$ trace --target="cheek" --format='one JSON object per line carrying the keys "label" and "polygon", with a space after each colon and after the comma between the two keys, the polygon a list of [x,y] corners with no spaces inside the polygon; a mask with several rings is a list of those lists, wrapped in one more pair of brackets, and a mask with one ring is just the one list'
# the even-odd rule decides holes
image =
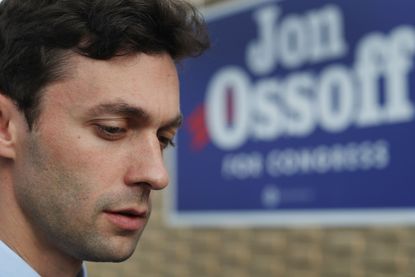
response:
{"label": "cheek", "polygon": [[88,156],[79,155],[79,150],[74,143],[61,139],[57,139],[47,142],[41,138],[33,138],[28,145],[27,154],[28,157],[22,170],[26,180],[22,180],[23,185],[29,183],[32,190],[38,194],[37,197],[42,197],[49,196],[51,203],[55,200],[68,208],[75,208],[78,203],[83,202],[91,196],[94,196],[92,182],[82,172],[90,172],[92,168],[87,168],[88,162],[84,161]]}
{"label": "cheek", "polygon": [[114,188],[114,185],[119,185],[123,180],[123,173],[126,167],[124,162],[126,159],[123,154],[123,149],[125,150],[121,145],[117,146],[110,142],[106,142],[98,139],[90,135],[77,136],[72,139],[67,138],[67,143],[64,145],[59,144],[50,146],[50,157],[62,168],[69,173],[79,177],[82,181],[90,190],[89,192],[92,197],[99,197],[99,194],[104,193]]}
{"label": "cheek", "polygon": [[43,129],[41,141],[47,141],[47,138],[54,138],[48,141],[46,151],[49,160],[63,170],[80,178],[86,186],[90,186],[90,192],[93,197],[99,197],[99,194],[113,190],[115,185],[119,185],[123,183],[125,173],[127,169],[128,157],[133,150],[130,142],[121,143],[106,141],[100,138],[89,128],[80,126],[75,123],[73,124],[68,124],[61,132],[57,132],[53,125],[47,125],[53,127],[47,129]]}
{"label": "cheek", "polygon": [[36,154],[31,156],[31,162],[25,164],[21,171],[24,171],[15,184],[16,197],[22,208],[29,217],[39,223],[42,228],[51,224],[58,224],[63,221],[65,222],[69,220],[79,221],[78,215],[85,213],[89,210],[86,206],[90,200],[91,194],[87,186],[83,185],[81,178],[57,164],[43,155],[41,156]]}

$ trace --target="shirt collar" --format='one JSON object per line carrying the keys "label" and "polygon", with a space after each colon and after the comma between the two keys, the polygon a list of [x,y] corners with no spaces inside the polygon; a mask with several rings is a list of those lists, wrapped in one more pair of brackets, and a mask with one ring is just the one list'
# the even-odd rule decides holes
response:
{"label": "shirt collar", "polygon": [[[0,240],[0,276],[38,277],[41,277],[33,268],[8,246]],[[87,273],[85,263],[83,263],[81,272],[76,277],[87,277]]]}

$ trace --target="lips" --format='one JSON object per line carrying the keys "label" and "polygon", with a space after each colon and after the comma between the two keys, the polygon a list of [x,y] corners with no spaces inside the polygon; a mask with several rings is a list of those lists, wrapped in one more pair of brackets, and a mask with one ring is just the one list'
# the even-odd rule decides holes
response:
{"label": "lips", "polygon": [[131,208],[126,208],[128,209],[110,210],[104,212],[108,220],[119,229],[127,231],[136,231],[143,228],[147,220],[147,215],[148,213],[146,209],[141,211],[137,209]]}

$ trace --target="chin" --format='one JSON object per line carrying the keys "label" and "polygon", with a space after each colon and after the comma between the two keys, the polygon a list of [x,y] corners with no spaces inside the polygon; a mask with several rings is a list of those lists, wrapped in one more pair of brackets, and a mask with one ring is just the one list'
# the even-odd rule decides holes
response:
{"label": "chin", "polygon": [[134,251],[135,250],[133,250],[126,253],[124,253],[120,251],[120,253],[115,253],[115,251],[114,251],[110,253],[101,253],[93,255],[90,255],[86,257],[85,256],[82,260],[94,262],[108,262],[117,263],[122,262],[128,259],[133,255]]}
{"label": "chin", "polygon": [[119,263],[125,261],[131,257],[133,255],[134,251],[129,254],[127,255],[118,256],[114,257],[110,257],[107,259],[96,261],[99,262],[104,262]]}
{"label": "chin", "polygon": [[90,245],[80,250],[76,256],[80,258],[80,260],[96,262],[111,262],[115,263],[122,262],[126,260],[132,256],[135,251],[137,244],[138,240],[128,240],[126,241],[109,241],[105,242],[101,241],[97,244]]}

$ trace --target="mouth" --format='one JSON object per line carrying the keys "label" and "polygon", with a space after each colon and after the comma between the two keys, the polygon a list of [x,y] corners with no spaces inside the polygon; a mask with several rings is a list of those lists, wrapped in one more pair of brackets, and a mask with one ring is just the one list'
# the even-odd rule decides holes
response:
{"label": "mouth", "polygon": [[108,220],[119,229],[127,231],[136,231],[144,228],[146,222],[148,217],[148,213],[147,210],[140,210],[132,208],[128,208],[130,209],[110,210],[104,211],[105,214]]}

